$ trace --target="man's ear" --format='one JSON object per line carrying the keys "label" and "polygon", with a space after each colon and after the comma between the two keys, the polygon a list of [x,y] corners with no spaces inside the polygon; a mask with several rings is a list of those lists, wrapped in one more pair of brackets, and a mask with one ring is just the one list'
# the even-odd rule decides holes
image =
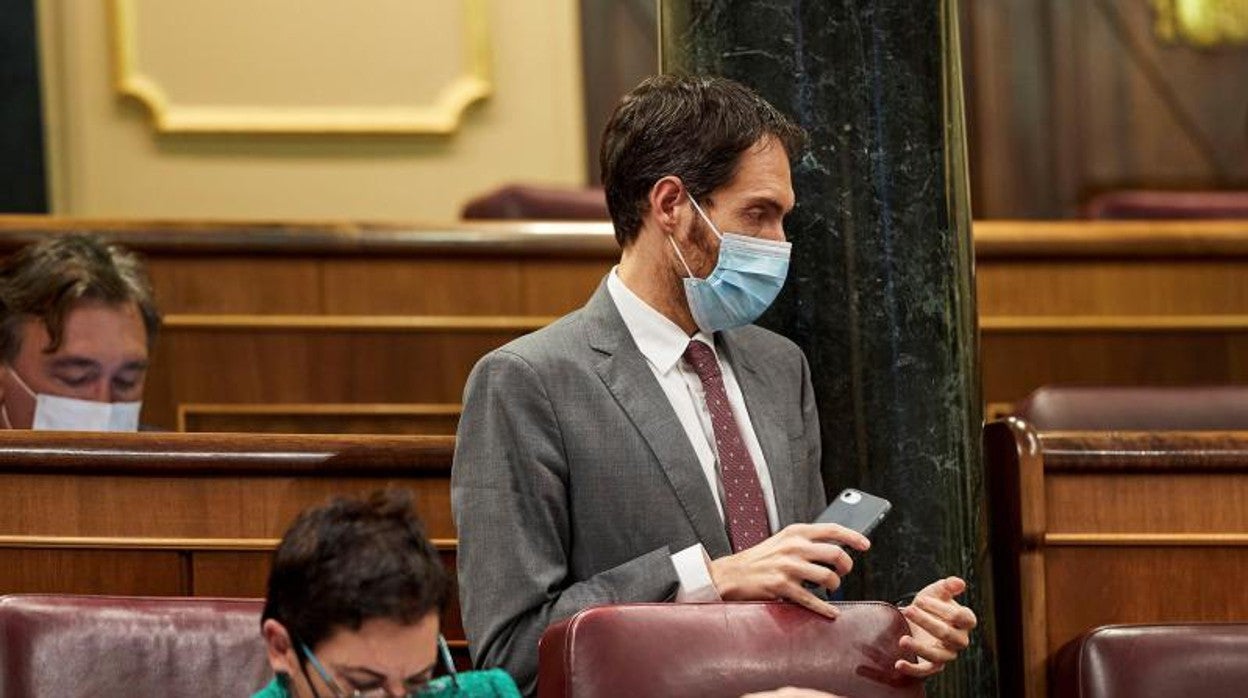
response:
{"label": "man's ear", "polygon": [[285,627],[275,619],[270,618],[265,620],[262,625],[262,635],[265,642],[268,660],[275,674],[285,673],[289,675],[294,673],[296,667],[290,665],[295,654],[291,638]]}
{"label": "man's ear", "polygon": [[658,180],[651,188],[648,201],[651,214],[657,226],[667,234],[671,234],[680,230],[683,218],[688,215],[687,208],[684,204],[687,197],[687,193],[682,181],[678,177],[670,175]]}

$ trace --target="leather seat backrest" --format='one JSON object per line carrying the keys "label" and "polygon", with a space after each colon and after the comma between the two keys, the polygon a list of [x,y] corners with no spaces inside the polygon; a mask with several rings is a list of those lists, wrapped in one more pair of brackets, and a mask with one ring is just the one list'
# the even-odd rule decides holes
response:
{"label": "leather seat backrest", "polygon": [[209,696],[248,696],[268,681],[269,673],[259,621],[263,601],[247,600],[50,595],[17,595],[0,597],[0,696],[11,698],[204,695]]}
{"label": "leather seat backrest", "polygon": [[1065,698],[1170,698],[1180,696],[1196,696],[1200,698],[1236,698],[1248,695],[1248,624],[1124,625],[1102,627],[1090,631],[1063,647],[1055,657],[1052,664],[1053,695]]}
{"label": "leather seat backrest", "polygon": [[629,696],[732,696],[790,685],[861,698],[911,698],[924,696],[922,683],[900,675],[893,666],[902,655],[898,642],[909,627],[896,608],[886,603],[838,603],[842,615],[833,622],[797,605],[785,603],[639,604],[590,608],[549,628],[541,640],[538,695],[543,698],[609,698]]}
{"label": "leather seat backrest", "polygon": [[1037,390],[1015,407],[1015,415],[1042,431],[1071,430],[1140,430],[1248,430],[1248,386],[1154,387],[1094,387],[1046,386]]}

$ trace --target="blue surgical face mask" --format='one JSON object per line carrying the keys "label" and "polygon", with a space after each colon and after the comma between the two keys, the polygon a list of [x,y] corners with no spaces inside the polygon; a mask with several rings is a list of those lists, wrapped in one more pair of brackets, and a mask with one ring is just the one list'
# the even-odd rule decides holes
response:
{"label": "blue surgical face mask", "polygon": [[689,275],[682,280],[693,319],[700,329],[708,334],[753,323],[774,301],[786,281],[792,243],[759,239],[735,233],[721,233],[691,196],[692,206],[720,240],[719,256],[715,267],[705,279],[695,278],[673,238],[668,238]]}

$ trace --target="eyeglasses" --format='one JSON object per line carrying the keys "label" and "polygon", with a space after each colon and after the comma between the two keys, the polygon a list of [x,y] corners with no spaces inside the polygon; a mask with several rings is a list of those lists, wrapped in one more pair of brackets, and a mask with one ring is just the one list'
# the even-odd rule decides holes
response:
{"label": "eyeglasses", "polygon": [[[402,698],[428,698],[439,696],[451,695],[457,686],[457,673],[445,639],[440,633],[438,639],[438,648],[441,660],[451,681],[439,680],[431,683],[428,679],[421,679],[419,685],[407,686]],[[332,676],[306,644],[299,642],[300,649],[326,686],[332,690],[336,698],[390,698],[391,694],[385,686],[365,690],[357,689],[347,690]]]}

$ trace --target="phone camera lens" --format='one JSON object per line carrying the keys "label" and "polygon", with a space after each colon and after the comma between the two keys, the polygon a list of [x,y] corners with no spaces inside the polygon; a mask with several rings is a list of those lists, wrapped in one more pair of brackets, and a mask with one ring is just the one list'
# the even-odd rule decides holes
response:
{"label": "phone camera lens", "polygon": [[861,499],[861,493],[854,490],[847,490],[842,493],[840,498],[845,502],[849,504],[857,504]]}

